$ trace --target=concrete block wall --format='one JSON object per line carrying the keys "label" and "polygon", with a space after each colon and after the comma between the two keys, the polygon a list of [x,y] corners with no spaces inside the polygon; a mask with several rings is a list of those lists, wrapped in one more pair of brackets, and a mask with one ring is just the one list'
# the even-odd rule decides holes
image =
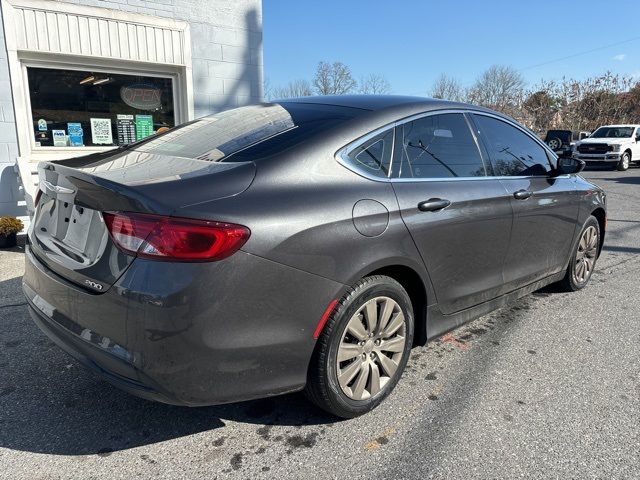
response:
{"label": "concrete block wall", "polygon": [[26,216],[27,214],[23,196],[20,190],[15,170],[16,159],[18,155],[15,120],[8,67],[7,52],[3,24],[0,10],[0,216],[8,215],[17,216]]}

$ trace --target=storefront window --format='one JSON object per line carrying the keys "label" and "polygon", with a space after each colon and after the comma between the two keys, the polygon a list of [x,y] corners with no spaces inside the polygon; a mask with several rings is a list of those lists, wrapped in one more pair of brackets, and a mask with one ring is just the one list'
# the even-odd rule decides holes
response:
{"label": "storefront window", "polygon": [[175,126],[172,83],[171,79],[145,76],[27,67],[35,146],[52,147],[114,146],[128,144]]}

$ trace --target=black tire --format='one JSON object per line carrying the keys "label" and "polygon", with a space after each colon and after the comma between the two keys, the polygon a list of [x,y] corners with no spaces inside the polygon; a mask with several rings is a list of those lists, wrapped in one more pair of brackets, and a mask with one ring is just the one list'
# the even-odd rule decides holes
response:
{"label": "black tire", "polygon": [[[395,280],[387,276],[375,275],[363,279],[353,286],[341,299],[328,320],[319,338],[310,363],[305,391],[307,398],[322,409],[338,417],[351,418],[364,414],[372,410],[384,400],[394,388],[402,374],[408,360],[413,340],[414,328],[414,319],[411,301],[405,289]],[[362,326],[366,328],[365,321],[359,317],[353,317],[372,299],[381,299],[374,303],[377,312],[382,313],[382,306],[378,302],[386,302],[385,298],[393,300],[395,313],[401,311],[404,316],[404,347],[400,348],[402,355],[397,363],[397,368],[392,376],[385,377],[386,384],[375,394],[365,399],[354,400],[345,393],[338,380],[338,349],[350,339],[347,327],[353,318],[359,318],[362,322]],[[379,352],[371,352],[369,358],[374,359],[370,363],[364,352],[361,360],[360,354],[351,360],[342,361],[341,365],[359,362],[360,368],[376,361],[381,365],[376,355],[385,355]],[[367,368],[368,390],[375,391],[371,386],[373,365]],[[373,337],[367,341],[367,346],[374,341]],[[359,373],[354,379],[353,384],[359,377]],[[379,372],[385,373],[381,366]],[[353,341],[359,341],[354,336]],[[359,343],[353,347],[359,348]],[[387,325],[392,324],[389,319]]]}
{"label": "black tire", "polygon": [[617,163],[616,168],[617,171],[626,171],[629,167],[631,160],[631,156],[629,152],[624,152],[619,162]]}
{"label": "black tire", "polygon": [[[571,256],[565,276],[558,284],[564,290],[570,292],[578,291],[586,286],[594,271],[600,248],[600,235],[601,235],[599,223],[595,217],[590,216],[585,223],[572,248]],[[593,256],[592,259],[593,263],[585,278],[582,278],[578,273],[580,263],[579,258],[583,249],[581,245],[582,240],[586,233],[590,228],[595,228],[595,251],[592,252]]]}

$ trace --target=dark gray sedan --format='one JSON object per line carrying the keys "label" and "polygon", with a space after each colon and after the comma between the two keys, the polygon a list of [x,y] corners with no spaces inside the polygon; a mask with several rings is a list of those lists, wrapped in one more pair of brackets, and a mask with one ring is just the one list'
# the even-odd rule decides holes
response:
{"label": "dark gray sedan", "polygon": [[81,158],[42,164],[35,216],[30,227],[23,287],[35,323],[74,358],[122,389],[142,397],[179,405],[207,405],[275,395],[304,389],[313,402],[336,415],[349,418],[371,410],[392,391],[406,365],[412,345],[428,341],[511,300],[557,281],[567,290],[583,289],[591,276],[604,239],[606,220],[604,191],[577,175],[584,164],[574,159],[559,160],[534,134],[505,116],[474,106],[419,98],[384,96],[327,96],[248,106],[199,119],[128,147]]}

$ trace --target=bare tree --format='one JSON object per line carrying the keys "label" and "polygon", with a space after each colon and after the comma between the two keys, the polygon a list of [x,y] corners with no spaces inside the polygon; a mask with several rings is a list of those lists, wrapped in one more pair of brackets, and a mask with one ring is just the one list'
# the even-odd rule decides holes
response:
{"label": "bare tree", "polygon": [[470,90],[469,95],[471,102],[480,105],[488,107],[511,115],[516,116],[520,109],[523,100],[525,83],[523,76],[514,68],[507,66],[494,65],[480,75]]}
{"label": "bare tree", "polygon": [[563,78],[560,82],[548,82],[544,89],[550,97],[556,98],[557,112],[553,117],[547,128],[565,128],[573,130],[593,130],[602,124],[636,122],[640,99],[634,96],[636,83],[631,78],[607,72],[605,74],[580,80]]}
{"label": "bare tree", "polygon": [[466,92],[458,80],[443,73],[437,78],[432,87],[430,94],[433,98],[455,101],[466,101]]}
{"label": "bare tree", "polygon": [[528,93],[522,105],[522,114],[520,119],[530,128],[535,131],[540,133],[550,128],[557,119],[562,107],[562,99],[558,96],[556,82],[548,82],[542,81],[534,90]]}
{"label": "bare tree", "polygon": [[275,99],[295,98],[298,97],[311,96],[313,93],[313,89],[311,83],[305,79],[292,80],[286,85],[282,87],[271,88],[271,96],[268,98]]}
{"label": "bare tree", "polygon": [[263,99],[267,101],[272,99],[273,98],[273,86],[269,78],[268,77],[264,77],[263,84]]}
{"label": "bare tree", "polygon": [[359,92],[363,94],[388,94],[391,90],[391,86],[384,76],[377,74],[369,74],[368,76],[361,78],[359,86]]}
{"label": "bare tree", "polygon": [[635,123],[640,121],[640,82],[629,77],[609,72],[581,80],[563,78],[559,80],[542,81],[526,92],[524,79],[519,72],[508,66],[493,66],[480,75],[472,87],[467,91],[454,79],[443,74],[437,79],[432,88],[431,95],[436,98],[459,100],[465,100],[500,111],[512,116],[533,130],[541,134],[549,129],[592,130],[604,124],[621,123]]}
{"label": "bare tree", "polygon": [[348,66],[340,62],[336,62],[330,63],[322,61],[318,65],[313,83],[317,93],[321,95],[344,94],[352,92],[356,88],[357,83],[354,79]]}

